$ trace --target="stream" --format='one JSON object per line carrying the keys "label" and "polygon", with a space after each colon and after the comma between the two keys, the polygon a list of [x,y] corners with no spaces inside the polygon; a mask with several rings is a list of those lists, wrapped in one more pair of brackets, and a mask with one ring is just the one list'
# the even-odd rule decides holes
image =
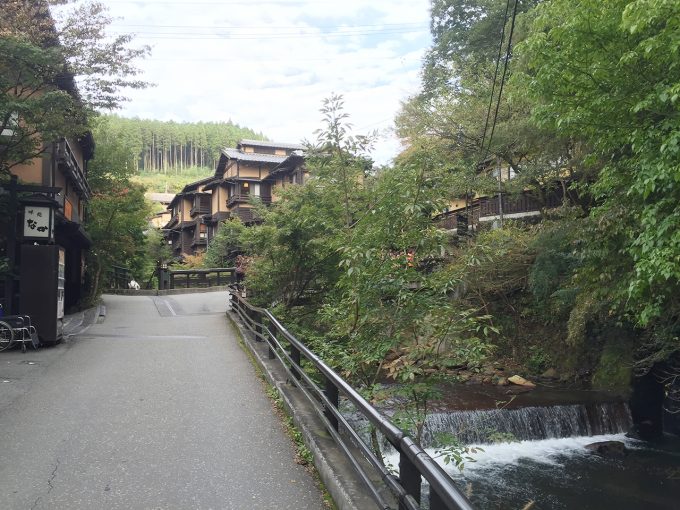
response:
{"label": "stream", "polygon": [[[465,444],[481,448],[460,472],[454,465],[445,465],[441,456],[437,460],[468,494],[475,508],[506,510],[540,509],[647,510],[680,509],[680,438],[669,435],[654,443],[637,440],[625,435],[633,427],[627,404],[621,399],[605,393],[573,390],[538,389],[532,392],[508,397],[502,388],[478,386],[463,386],[455,388],[442,407],[428,416],[422,444],[431,456],[438,457],[432,441],[443,432],[452,434]],[[606,458],[593,453],[584,446],[599,441],[619,441],[624,443],[627,451],[623,458]],[[398,466],[398,455],[393,451],[387,451],[385,461],[393,466]]]}

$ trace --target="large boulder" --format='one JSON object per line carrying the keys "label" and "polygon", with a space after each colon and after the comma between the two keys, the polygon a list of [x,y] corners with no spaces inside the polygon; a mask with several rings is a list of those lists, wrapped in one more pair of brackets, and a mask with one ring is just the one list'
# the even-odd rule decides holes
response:
{"label": "large boulder", "polygon": [[617,441],[604,441],[600,442],[597,442],[586,445],[585,448],[593,453],[604,457],[613,458],[623,458],[627,452],[626,448],[623,442]]}
{"label": "large boulder", "polygon": [[535,388],[536,386],[535,384],[518,375],[514,375],[510,377],[509,376],[508,380],[510,383],[527,388]]}
{"label": "large boulder", "polygon": [[554,380],[559,378],[559,374],[555,368],[548,368],[541,376],[543,379]]}

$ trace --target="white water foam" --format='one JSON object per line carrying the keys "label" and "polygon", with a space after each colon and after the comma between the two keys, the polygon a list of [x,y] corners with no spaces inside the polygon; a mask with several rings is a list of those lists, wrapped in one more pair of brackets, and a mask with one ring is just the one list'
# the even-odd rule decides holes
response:
{"label": "white water foam", "polygon": [[[621,441],[629,448],[635,448],[639,441],[627,437],[623,434],[605,434],[607,435],[584,436],[538,440],[528,440],[504,443],[473,445],[481,449],[470,455],[475,462],[465,462],[464,469],[464,475],[473,475],[498,470],[517,463],[522,460],[554,466],[561,466],[561,459],[577,455],[593,455],[585,446],[589,444],[604,441]],[[455,465],[451,464],[446,465],[442,457],[436,455],[436,449],[426,448],[427,453],[431,456],[452,476],[459,476],[461,473]],[[385,462],[398,470],[399,455],[393,450],[385,456]]]}

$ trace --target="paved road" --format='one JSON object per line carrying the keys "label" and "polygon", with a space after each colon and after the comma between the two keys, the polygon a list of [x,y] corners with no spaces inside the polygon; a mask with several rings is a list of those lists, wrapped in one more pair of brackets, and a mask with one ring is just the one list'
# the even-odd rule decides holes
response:
{"label": "paved road", "polygon": [[0,353],[0,509],[27,509],[323,509],[322,499],[309,474],[294,462],[293,448],[274,414],[262,386],[224,317],[225,292],[167,297],[139,297],[105,296],[107,319],[57,347],[23,355],[19,352]]}

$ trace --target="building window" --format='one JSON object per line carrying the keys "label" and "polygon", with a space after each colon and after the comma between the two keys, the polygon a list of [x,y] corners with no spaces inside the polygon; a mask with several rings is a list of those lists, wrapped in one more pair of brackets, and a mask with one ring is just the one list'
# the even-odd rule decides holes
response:
{"label": "building window", "polygon": [[64,215],[67,220],[71,221],[73,216],[73,206],[71,202],[68,198],[65,198],[64,205]]}
{"label": "building window", "polygon": [[10,137],[14,136],[16,128],[18,128],[19,124],[19,120],[18,113],[14,112],[15,113],[11,113],[7,122],[3,127],[2,131],[0,132],[0,136],[6,137]]}

